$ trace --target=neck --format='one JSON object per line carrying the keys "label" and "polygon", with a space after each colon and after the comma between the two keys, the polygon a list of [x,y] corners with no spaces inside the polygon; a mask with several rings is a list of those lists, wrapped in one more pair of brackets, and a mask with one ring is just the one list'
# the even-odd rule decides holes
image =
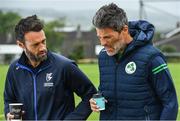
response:
{"label": "neck", "polygon": [[34,68],[38,66],[41,62],[40,61],[38,62],[34,62],[36,61],[29,60],[28,63],[34,67]]}
{"label": "neck", "polygon": [[126,45],[118,51],[120,52],[118,53],[122,54],[129,43],[133,41],[133,39],[129,34],[128,37],[127,35],[125,39],[126,41]]}
{"label": "neck", "polygon": [[127,37],[127,44],[129,44],[132,40],[133,42],[133,39],[130,35],[128,36]]}

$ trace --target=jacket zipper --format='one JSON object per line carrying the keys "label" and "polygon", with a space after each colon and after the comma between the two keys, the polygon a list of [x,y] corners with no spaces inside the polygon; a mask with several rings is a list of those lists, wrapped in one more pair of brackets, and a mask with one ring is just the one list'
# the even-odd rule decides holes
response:
{"label": "jacket zipper", "polygon": [[[117,93],[117,71],[119,63],[119,62],[121,58],[118,59],[118,60],[114,58],[115,66],[115,80],[114,85],[115,89],[114,87],[115,101],[115,107],[116,105],[115,110],[115,118],[117,121],[117,116],[118,106]],[[122,57],[122,56],[121,55],[121,57]]]}
{"label": "jacket zipper", "polygon": [[36,76],[37,75],[33,74],[33,82],[34,92],[33,90],[34,94],[34,106],[35,120],[37,121],[37,97],[36,92],[37,94],[36,85]]}
{"label": "jacket zipper", "polygon": [[34,95],[33,93],[34,99],[34,110],[35,120],[37,121],[37,107],[36,109],[37,104],[36,99],[37,101],[36,96],[36,76],[32,71],[32,70],[27,67],[22,65],[18,63],[16,65],[23,69],[27,70],[28,71],[32,74],[33,80],[33,91]]}
{"label": "jacket zipper", "polygon": [[37,73],[38,74],[43,70],[44,70],[50,66],[47,67],[43,69],[40,69],[35,75],[32,71],[33,76],[33,80],[34,92],[34,110],[35,116],[35,120],[38,121],[38,117],[37,119],[38,116],[37,107],[37,90],[36,86],[37,88],[36,84],[37,80],[36,82]]}
{"label": "jacket zipper", "polygon": [[117,94],[117,73],[118,63],[116,61],[115,74],[115,84],[114,82],[115,89],[115,105],[116,107],[115,110],[116,108],[115,113],[115,119],[117,119],[117,115],[118,107]]}
{"label": "jacket zipper", "polygon": [[145,119],[146,121],[150,121],[149,112],[148,114],[148,109],[147,108],[149,107],[145,106],[144,108],[145,112]]}
{"label": "jacket zipper", "polygon": [[37,117],[37,97],[36,93],[37,95],[36,84],[36,78],[37,74],[41,72],[43,70],[44,70],[49,67],[50,66],[48,66],[43,69],[41,69],[35,74],[30,70],[32,69],[27,68],[27,67],[22,65],[18,63],[16,65],[23,69],[27,70],[28,71],[32,74],[33,78],[33,85],[34,99],[34,108],[35,120],[37,121],[38,120]]}

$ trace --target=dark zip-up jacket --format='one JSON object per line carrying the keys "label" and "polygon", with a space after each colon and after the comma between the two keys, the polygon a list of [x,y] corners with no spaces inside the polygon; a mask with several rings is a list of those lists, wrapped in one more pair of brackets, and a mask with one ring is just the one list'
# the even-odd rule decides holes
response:
{"label": "dark zip-up jacket", "polygon": [[103,111],[101,111],[100,118],[102,120],[176,120],[178,109],[178,105],[176,92],[174,87],[173,82],[166,63],[164,57],[158,49],[154,48],[151,41],[153,36],[154,30],[153,25],[145,21],[135,21],[129,23],[129,31],[134,40],[127,46],[127,47],[120,57],[120,59],[117,59],[116,56],[108,56],[104,48],[100,53],[99,58],[100,80],[100,84],[99,89],[107,100],[106,109]]}
{"label": "dark zip-up jacket", "polygon": [[[22,116],[24,120],[62,120],[66,119],[69,120],[73,119],[78,120],[85,120],[90,115],[91,111],[89,104],[89,100],[92,96],[92,94],[96,93],[96,89],[90,81],[78,68],[74,62],[62,56],[58,55],[54,53],[48,52],[48,58],[40,64],[37,68],[33,68],[27,64],[27,58],[23,52],[21,57],[10,65],[7,75],[6,82],[5,81],[4,99],[5,109],[4,107],[5,116],[9,111],[9,103],[13,103],[17,102],[19,103],[23,103],[23,109],[26,113]],[[80,96],[82,100],[75,109],[75,104],[73,92]]]}

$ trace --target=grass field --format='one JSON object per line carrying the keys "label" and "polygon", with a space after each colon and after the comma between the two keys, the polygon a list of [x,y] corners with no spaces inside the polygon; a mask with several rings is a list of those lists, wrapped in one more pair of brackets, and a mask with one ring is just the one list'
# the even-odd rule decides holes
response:
{"label": "grass field", "polygon": [[[96,87],[98,87],[99,83],[99,74],[97,64],[80,64],[79,66],[82,71],[87,75]],[[4,65],[0,65],[0,86],[1,84],[0,89],[0,120],[3,120],[4,119],[3,114],[3,106],[4,108],[3,101],[3,94],[4,86],[4,82],[6,75],[8,67],[9,66]],[[180,73],[179,75],[180,69],[180,63],[169,63],[168,66],[172,75],[176,89],[176,91],[179,98],[180,96]],[[97,113],[92,113],[88,119],[89,120],[98,120],[99,114]],[[80,100],[77,96],[76,99],[76,105]],[[180,115],[178,115],[178,120],[180,120]],[[180,98],[178,101],[180,102]]]}

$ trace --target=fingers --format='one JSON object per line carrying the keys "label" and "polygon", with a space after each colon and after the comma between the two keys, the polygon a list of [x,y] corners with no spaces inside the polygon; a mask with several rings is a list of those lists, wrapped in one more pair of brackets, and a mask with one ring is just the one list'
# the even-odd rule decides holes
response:
{"label": "fingers", "polygon": [[89,101],[90,102],[91,110],[95,112],[99,112],[99,108],[96,104],[96,103],[92,97]]}
{"label": "fingers", "polygon": [[22,115],[26,114],[25,113],[24,109],[22,112]]}
{"label": "fingers", "polygon": [[105,99],[104,98],[105,103],[107,103],[109,102]]}
{"label": "fingers", "polygon": [[10,121],[12,119],[14,119],[14,115],[13,115],[9,113],[7,115],[7,120]]}

